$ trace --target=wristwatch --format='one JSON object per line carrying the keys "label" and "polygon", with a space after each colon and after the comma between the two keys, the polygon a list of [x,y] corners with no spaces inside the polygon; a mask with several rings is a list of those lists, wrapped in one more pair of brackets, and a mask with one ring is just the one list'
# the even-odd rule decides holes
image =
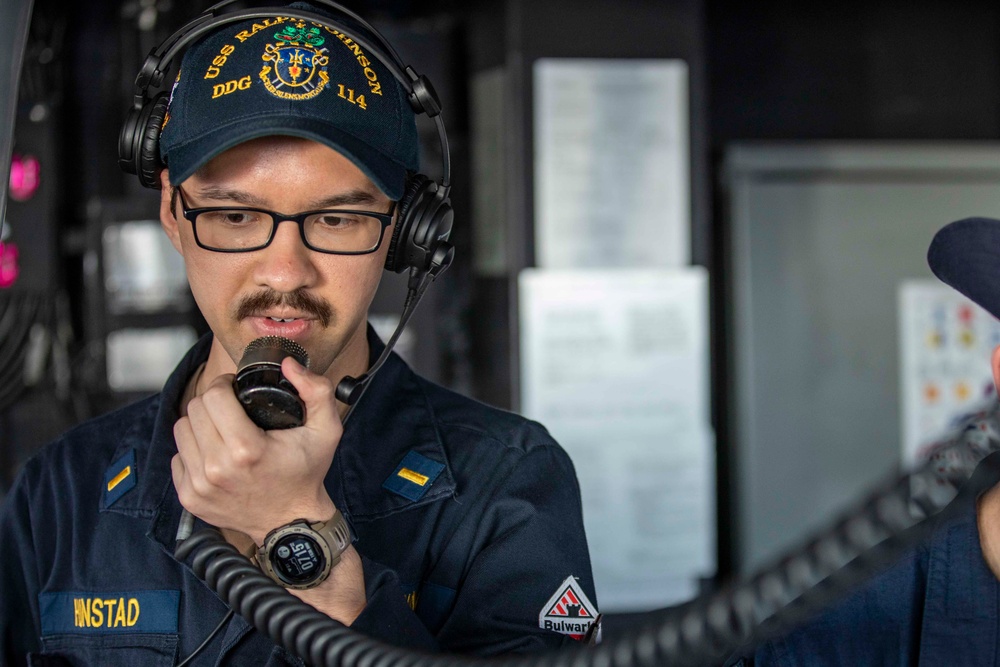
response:
{"label": "wristwatch", "polygon": [[265,574],[284,587],[294,589],[307,589],[315,587],[325,580],[334,566],[339,562],[342,554],[351,543],[350,531],[344,516],[335,508],[333,517],[326,521],[310,523],[307,519],[298,519],[273,530],[266,536],[263,544],[257,551],[257,562]]}

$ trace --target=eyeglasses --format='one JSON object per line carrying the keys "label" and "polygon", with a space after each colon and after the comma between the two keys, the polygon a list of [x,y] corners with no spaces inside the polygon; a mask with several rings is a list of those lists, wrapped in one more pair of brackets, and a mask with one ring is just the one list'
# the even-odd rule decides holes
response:
{"label": "eyeglasses", "polygon": [[327,254],[356,255],[372,253],[379,248],[386,228],[391,224],[395,203],[393,202],[388,213],[339,209],[312,211],[295,214],[286,214],[260,209],[240,207],[216,207],[188,208],[183,191],[178,187],[183,215],[192,223],[196,244],[205,249],[218,252],[248,252],[263,249],[271,243],[279,224],[284,221],[293,221],[298,224],[304,245],[311,250]]}

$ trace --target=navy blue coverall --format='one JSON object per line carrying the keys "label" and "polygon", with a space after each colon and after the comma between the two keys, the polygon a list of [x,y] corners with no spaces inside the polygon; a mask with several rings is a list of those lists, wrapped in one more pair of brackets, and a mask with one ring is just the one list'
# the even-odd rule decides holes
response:
{"label": "navy blue coverall", "polygon": [[870,665],[929,667],[1000,666],[998,655],[998,624],[1000,617],[1000,584],[983,559],[974,509],[970,503],[958,517],[938,529],[929,540],[808,622],[778,638],[767,641],[741,656],[734,656],[728,664],[737,667],[768,667]]}
{"label": "navy blue coverall", "polygon": [[[463,397],[418,377],[394,353],[375,378],[349,421],[325,482],[332,499],[349,520],[363,563],[368,603],[352,627],[363,633],[399,646],[487,655],[552,647],[574,640],[541,627],[541,616],[567,580],[596,605],[582,518],[579,488],[570,459],[540,425]],[[173,665],[196,648],[224,616],[228,607],[173,552],[181,508],[171,479],[170,460],[176,451],[172,431],[187,381],[208,353],[210,337],[205,337],[186,355],[158,395],[77,426],[26,463],[0,514],[0,659],[4,664]],[[236,614],[195,661],[195,665],[302,664]],[[369,331],[373,360],[383,344]],[[549,608],[579,620],[580,609]]]}

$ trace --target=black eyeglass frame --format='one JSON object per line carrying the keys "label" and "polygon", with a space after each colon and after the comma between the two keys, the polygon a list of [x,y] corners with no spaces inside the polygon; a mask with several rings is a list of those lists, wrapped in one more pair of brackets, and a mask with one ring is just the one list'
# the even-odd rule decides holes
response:
{"label": "black eyeglass frame", "polygon": [[[385,230],[391,225],[397,202],[392,200],[388,213],[349,209],[323,209],[291,214],[285,214],[258,208],[246,207],[210,207],[188,208],[183,192],[179,185],[174,187],[179,196],[183,216],[191,222],[196,244],[206,250],[223,253],[241,253],[257,251],[268,247],[272,242],[279,224],[286,221],[292,221],[297,224],[303,244],[310,250],[324,254],[341,255],[362,255],[374,253],[380,248],[385,236]],[[371,249],[359,251],[334,251],[317,248],[310,244],[306,237],[304,223],[307,217],[322,213],[337,213],[363,215],[377,219],[382,223],[377,242]],[[264,214],[270,216],[272,220],[271,231],[265,243],[254,247],[235,249],[221,249],[202,244],[198,234],[196,219],[199,214],[216,211],[251,212]]]}

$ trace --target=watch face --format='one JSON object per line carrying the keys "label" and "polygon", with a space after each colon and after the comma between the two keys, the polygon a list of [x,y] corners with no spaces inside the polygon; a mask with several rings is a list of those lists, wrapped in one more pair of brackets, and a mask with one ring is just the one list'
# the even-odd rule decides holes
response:
{"label": "watch face", "polygon": [[280,538],[274,545],[270,553],[271,563],[274,571],[285,583],[293,585],[301,585],[310,583],[323,572],[326,564],[323,554],[316,540],[309,536],[300,534],[292,534]]}

